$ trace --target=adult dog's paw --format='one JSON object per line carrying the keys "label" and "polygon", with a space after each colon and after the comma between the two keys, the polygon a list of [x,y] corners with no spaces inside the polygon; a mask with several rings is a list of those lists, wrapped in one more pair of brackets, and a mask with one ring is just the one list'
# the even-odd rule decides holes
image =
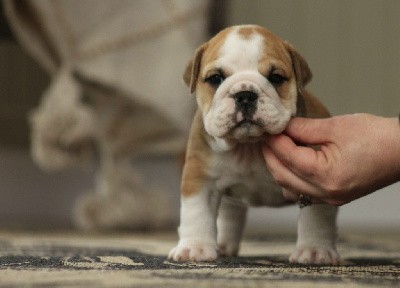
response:
{"label": "adult dog's paw", "polygon": [[289,263],[307,264],[330,265],[340,265],[340,256],[334,247],[328,247],[330,248],[323,247],[303,246],[301,247],[297,247],[294,251],[289,258]]}
{"label": "adult dog's paw", "polygon": [[203,241],[189,241],[181,240],[176,247],[171,250],[168,256],[168,259],[176,261],[197,262],[214,261],[217,257],[217,246],[212,244],[201,242]]}

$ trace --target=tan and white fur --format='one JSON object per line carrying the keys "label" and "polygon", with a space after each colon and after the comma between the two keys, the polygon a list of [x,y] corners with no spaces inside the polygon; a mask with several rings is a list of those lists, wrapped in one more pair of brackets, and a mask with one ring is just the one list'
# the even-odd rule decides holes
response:
{"label": "tan and white fur", "polygon": [[[169,258],[176,261],[213,261],[219,256],[237,256],[248,206],[270,206],[275,207],[290,204],[283,196],[281,187],[276,184],[267,169],[261,153],[261,149],[265,134],[278,134],[283,132],[290,118],[294,116],[313,117],[329,117],[329,113],[319,101],[304,90],[304,86],[311,80],[311,72],[303,57],[290,45],[262,27],[251,25],[228,27],[197,49],[184,74],[184,80],[196,96],[198,108],[194,118],[188,143],[186,157],[181,186],[181,210],[178,245],[170,251]],[[289,260],[294,263],[323,264],[338,264],[340,258],[335,248],[336,232],[336,218],[337,208],[329,205],[312,205],[301,209],[298,221],[298,234],[297,245]]]}

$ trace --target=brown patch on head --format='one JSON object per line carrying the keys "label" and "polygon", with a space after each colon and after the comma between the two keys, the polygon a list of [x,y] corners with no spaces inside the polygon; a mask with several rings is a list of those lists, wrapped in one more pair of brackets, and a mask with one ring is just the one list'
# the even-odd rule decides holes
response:
{"label": "brown patch on head", "polygon": [[287,42],[263,27],[255,26],[252,30],[263,36],[264,40],[265,53],[264,57],[268,61],[260,61],[260,65],[264,65],[264,67],[259,67],[259,71],[262,73],[263,69],[269,69],[265,67],[265,62],[269,62],[268,66],[271,65],[271,61],[280,64],[276,66],[283,70],[290,83],[294,81],[297,88],[298,95],[291,95],[290,86],[292,85],[283,85],[277,88],[278,93],[282,99],[290,100],[294,96],[299,96],[302,92],[304,88],[312,79],[312,73],[307,63],[297,50]]}
{"label": "brown patch on head", "polygon": [[[263,68],[271,68],[272,65],[278,67],[276,68],[282,69],[285,73],[287,77],[291,76],[292,69],[290,56],[286,48],[283,40],[268,30],[260,26],[256,26],[253,28],[255,32],[263,37],[264,51],[264,55],[262,59],[260,59],[260,64],[268,64],[268,67]],[[260,72],[264,74],[268,71],[262,71],[262,67],[260,67]]]}
{"label": "brown patch on head", "polygon": [[287,42],[283,40],[279,37],[268,30],[264,28],[259,26],[255,26],[254,29],[256,32],[263,36],[266,50],[268,50],[267,55],[280,60],[284,63],[288,63],[291,67],[290,68],[295,75],[298,87],[300,91],[304,86],[310,82],[312,78],[312,74],[310,69],[306,61],[294,47]]}
{"label": "brown patch on head", "polygon": [[254,29],[258,26],[244,26],[239,28],[238,33],[243,39],[249,39],[256,31],[256,29]]}
{"label": "brown patch on head", "polygon": [[228,35],[232,30],[231,26],[221,31],[208,41],[208,48],[202,60],[202,66],[203,68],[206,63],[209,63],[216,60],[219,56],[220,50],[226,39]]}
{"label": "brown patch on head", "polygon": [[214,60],[218,57],[220,49],[224,42],[223,40],[225,39],[232,29],[233,28],[226,28],[217,34],[207,42],[200,46],[196,51],[194,55],[187,65],[183,77],[185,84],[190,87],[192,94],[196,89],[199,78],[201,68],[204,64]]}

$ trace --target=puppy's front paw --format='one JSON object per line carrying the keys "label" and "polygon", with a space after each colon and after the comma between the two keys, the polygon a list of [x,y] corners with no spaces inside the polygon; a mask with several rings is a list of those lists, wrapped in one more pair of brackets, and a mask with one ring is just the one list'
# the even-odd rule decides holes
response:
{"label": "puppy's front paw", "polygon": [[334,247],[328,247],[330,248],[322,247],[302,246],[304,247],[297,247],[290,257],[289,260],[290,263],[307,264],[316,264],[323,265],[321,264],[330,265],[336,265],[340,264],[340,256]]}
{"label": "puppy's front paw", "polygon": [[171,250],[168,256],[168,259],[176,261],[191,261],[195,262],[214,261],[217,257],[217,249],[216,245],[205,243],[201,241],[187,241],[181,240],[176,247]]}

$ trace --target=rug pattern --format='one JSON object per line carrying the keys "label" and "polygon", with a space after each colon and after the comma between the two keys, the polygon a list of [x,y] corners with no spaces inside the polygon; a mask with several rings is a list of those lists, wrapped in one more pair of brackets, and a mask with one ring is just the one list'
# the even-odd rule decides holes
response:
{"label": "rug pattern", "polygon": [[221,258],[211,263],[180,263],[168,261],[165,256],[176,240],[172,234],[111,235],[44,234],[38,235],[3,233],[0,237],[0,287],[148,287],[189,287],[194,284],[199,287],[313,287],[317,282],[319,287],[340,287],[344,286],[359,287],[400,287],[400,236],[392,235],[387,237],[347,236],[340,240],[339,249],[344,259],[341,266],[318,265],[297,265],[289,264],[287,259],[294,244],[294,236],[269,236],[250,239],[244,241],[240,258]]}

